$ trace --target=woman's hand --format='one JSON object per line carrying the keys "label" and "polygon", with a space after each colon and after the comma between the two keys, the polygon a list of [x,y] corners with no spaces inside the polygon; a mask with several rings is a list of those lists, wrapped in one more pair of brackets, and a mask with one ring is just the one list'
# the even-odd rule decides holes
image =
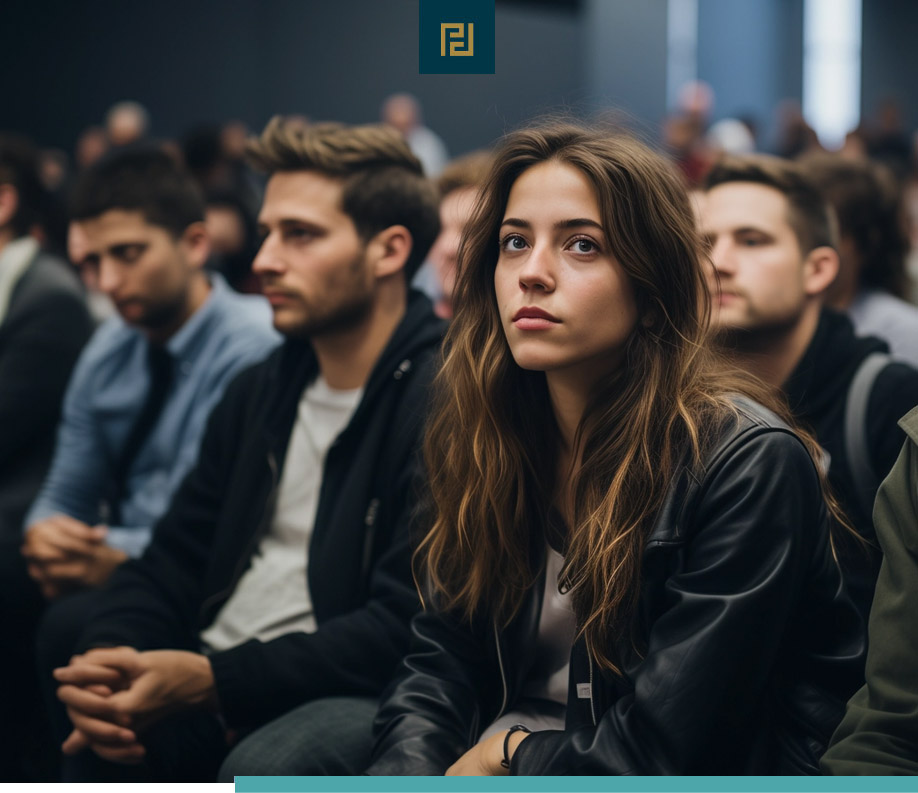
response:
{"label": "woman's hand", "polygon": [[[503,747],[507,732],[502,731],[475,745],[463,755],[446,771],[446,775],[477,776],[486,776],[507,775],[510,770],[500,765],[503,758]],[[516,731],[509,737],[508,746],[508,758],[512,758],[520,743],[528,737],[528,733],[521,731]]]}

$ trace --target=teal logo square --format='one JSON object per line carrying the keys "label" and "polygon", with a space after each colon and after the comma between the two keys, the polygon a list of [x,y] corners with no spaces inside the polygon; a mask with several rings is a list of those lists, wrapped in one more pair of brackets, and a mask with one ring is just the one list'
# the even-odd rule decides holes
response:
{"label": "teal logo square", "polygon": [[495,0],[419,0],[419,74],[494,74],[495,54]]}

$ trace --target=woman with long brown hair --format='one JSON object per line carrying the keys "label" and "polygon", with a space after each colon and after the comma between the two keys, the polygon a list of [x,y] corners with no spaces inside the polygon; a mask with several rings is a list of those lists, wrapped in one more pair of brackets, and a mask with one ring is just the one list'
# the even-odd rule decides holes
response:
{"label": "woman with long brown hair", "polygon": [[761,403],[781,411],[764,387],[727,371],[707,345],[709,298],[692,214],[685,190],[666,162],[635,140],[557,124],[510,134],[498,153],[460,253],[456,303],[425,446],[431,498],[427,529],[415,559],[426,609],[413,622],[414,647],[380,709],[372,774],[636,774],[811,773],[862,674],[863,634],[832,558],[828,513],[836,509],[819,470],[815,443]]}

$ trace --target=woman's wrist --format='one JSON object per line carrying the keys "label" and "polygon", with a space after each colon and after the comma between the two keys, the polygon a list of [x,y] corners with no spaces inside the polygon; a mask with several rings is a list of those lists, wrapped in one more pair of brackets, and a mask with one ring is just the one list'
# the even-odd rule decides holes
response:
{"label": "woman's wrist", "polygon": [[509,728],[504,737],[503,744],[503,757],[501,761],[501,767],[509,771],[511,761],[514,754],[519,745],[531,732],[525,725],[517,724]]}

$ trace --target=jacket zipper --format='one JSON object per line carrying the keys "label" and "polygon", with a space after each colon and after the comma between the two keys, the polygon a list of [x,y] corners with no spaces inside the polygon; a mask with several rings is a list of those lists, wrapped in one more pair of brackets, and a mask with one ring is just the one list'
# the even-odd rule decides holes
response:
{"label": "jacket zipper", "polygon": [[240,556],[229,584],[223,589],[207,598],[200,607],[199,614],[202,619],[210,606],[233,593],[245,567],[248,563],[253,549],[264,535],[266,522],[269,514],[273,513],[273,507],[276,500],[278,485],[278,468],[275,456],[273,451],[269,451],[267,455],[267,461],[271,474],[271,488],[265,503],[258,529],[250,540],[244,552]]}
{"label": "jacket zipper", "polygon": [[589,651],[587,651],[589,670],[589,689],[590,693],[589,697],[590,701],[590,709],[593,726],[595,727],[597,723],[596,719],[594,702],[593,691],[593,670],[592,657]]}
{"label": "jacket zipper", "polygon": [[376,520],[380,504],[380,498],[372,498],[368,506],[364,521],[366,528],[362,557],[361,569],[362,573],[362,579],[365,581],[369,572],[372,558],[373,542],[375,538]]}

